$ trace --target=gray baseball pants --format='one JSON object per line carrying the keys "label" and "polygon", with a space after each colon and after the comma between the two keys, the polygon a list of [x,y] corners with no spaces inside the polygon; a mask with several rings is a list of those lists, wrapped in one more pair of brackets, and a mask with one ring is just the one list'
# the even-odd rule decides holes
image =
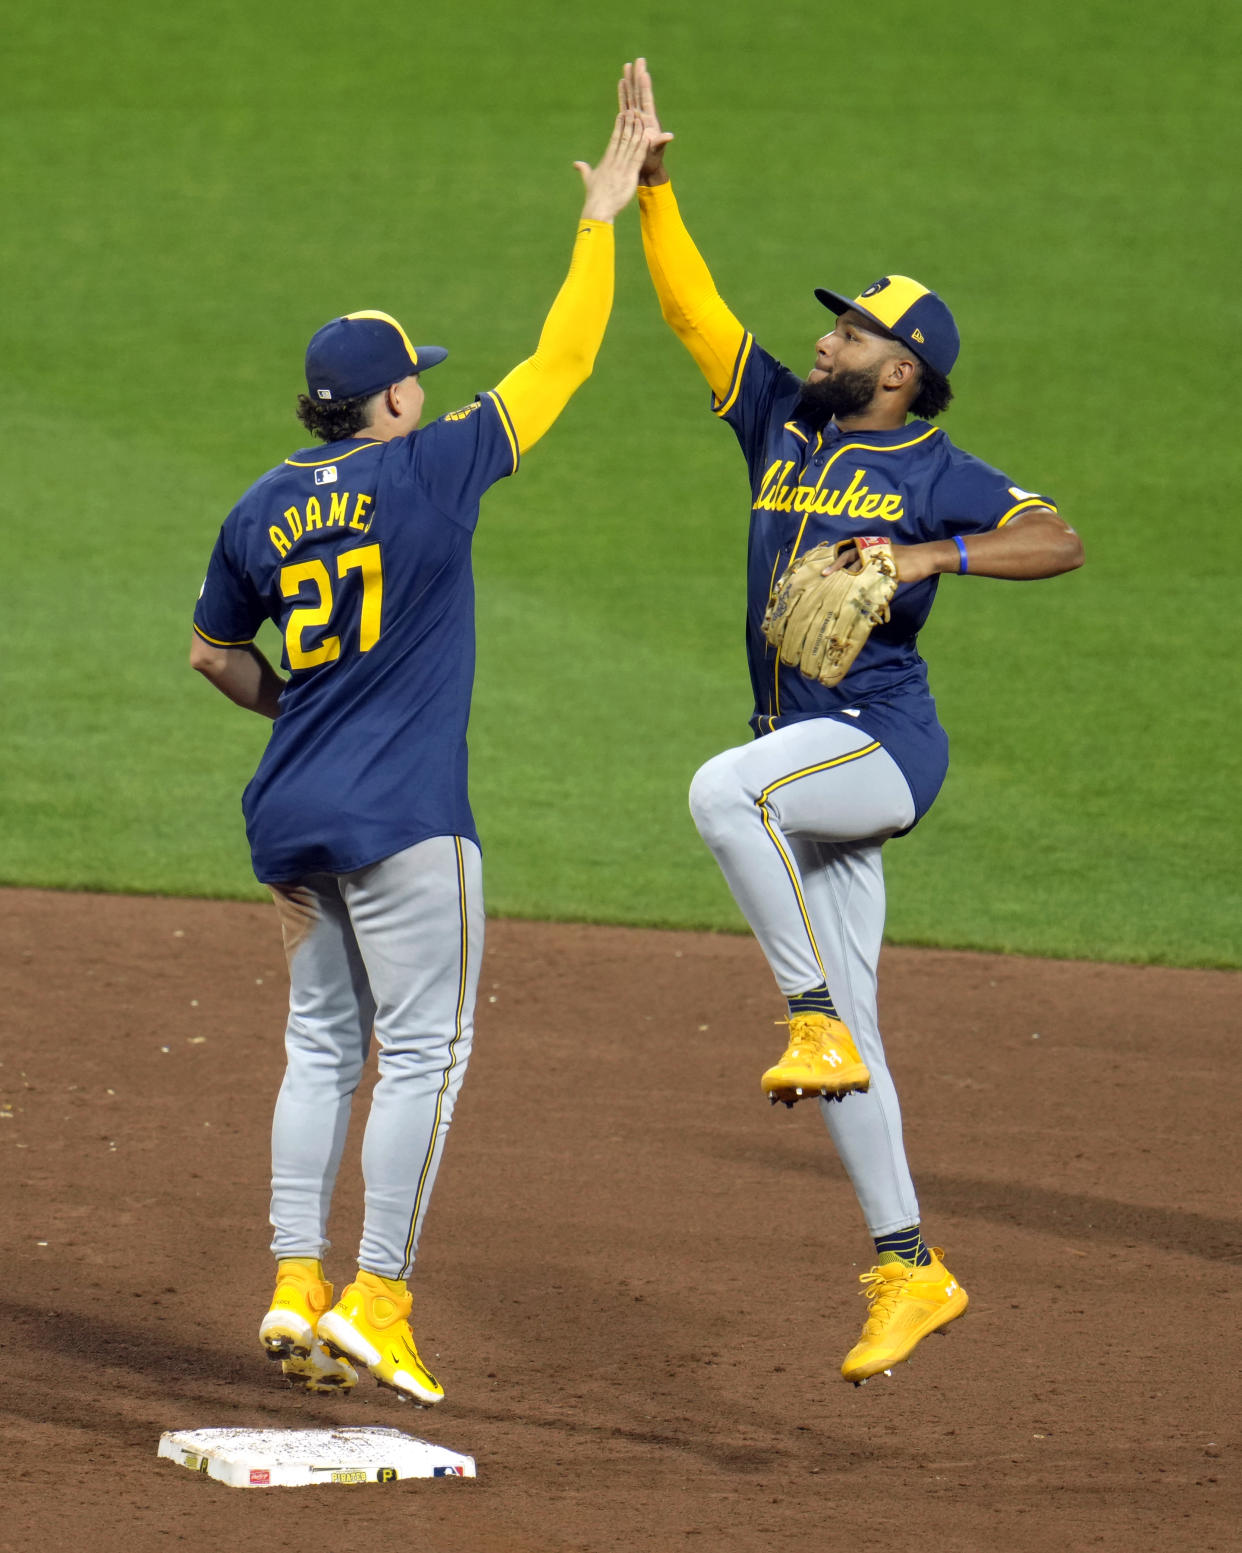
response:
{"label": "gray baseball pants", "polygon": [[290,1008],[286,1036],[287,1068],[275,1108],[272,1133],[272,1249],[277,1257],[320,1256],[328,1246],[327,1219],[354,1096],[369,1053],[372,1028],[379,1044],[378,1071],[361,1150],[366,1203],[358,1265],[380,1276],[405,1279],[410,1271],[472,1043],[473,1017],[484,938],[481,859],[474,842],[449,835],[429,839],[368,867],[342,875],[321,874],[273,889],[281,915],[290,975]]}
{"label": "gray baseball pants", "polygon": [[821,1104],[821,1113],[856,1192],[870,1233],[877,1236],[919,1223],[919,1209],[904,1150],[899,1103],[885,1057],[877,1014],[877,969],[886,910],[881,851],[883,840],[914,823],[915,807],[907,782],[893,759],[864,729],[822,717],[787,726],[709,760],[696,774],[689,793],[694,820],[766,956],[782,994],[789,998],[825,983],[871,1074],[870,1091]]}

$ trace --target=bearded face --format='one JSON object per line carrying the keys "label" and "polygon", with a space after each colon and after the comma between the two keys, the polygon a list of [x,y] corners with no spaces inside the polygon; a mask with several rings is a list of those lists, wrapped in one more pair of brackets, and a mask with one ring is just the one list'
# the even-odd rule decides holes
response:
{"label": "bearded face", "polygon": [[839,369],[815,381],[805,381],[794,409],[793,418],[819,431],[834,417],[845,418],[862,413],[871,402],[878,386],[881,367],[877,365],[871,368]]}

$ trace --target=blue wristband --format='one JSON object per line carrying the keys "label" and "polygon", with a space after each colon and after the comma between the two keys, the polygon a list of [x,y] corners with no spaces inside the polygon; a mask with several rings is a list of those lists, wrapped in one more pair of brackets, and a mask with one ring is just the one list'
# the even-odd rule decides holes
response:
{"label": "blue wristband", "polygon": [[963,539],[954,535],[954,542],[957,548],[959,556],[959,565],[958,570],[959,574],[966,574],[968,571],[968,558],[966,548]]}

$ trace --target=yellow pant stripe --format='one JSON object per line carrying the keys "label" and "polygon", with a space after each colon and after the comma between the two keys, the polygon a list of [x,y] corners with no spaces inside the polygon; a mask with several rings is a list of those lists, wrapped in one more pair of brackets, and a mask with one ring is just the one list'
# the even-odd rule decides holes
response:
{"label": "yellow pant stripe", "polygon": [[455,1032],[450,1045],[449,1056],[437,1098],[435,1114],[427,1151],[419,1180],[404,1252],[405,1277],[409,1271],[421,1206],[433,1160],[446,1096],[455,1065],[457,1048],[461,1038],[467,986],[469,948],[466,885],[462,842],[460,837],[454,837],[458,880],[460,924],[460,954],[459,987],[455,1018]]}
{"label": "yellow pant stripe", "polygon": [[764,803],[771,794],[791,782],[852,761],[870,754],[880,749],[881,745],[879,741],[872,741],[868,745],[782,777],[768,786],[759,796],[758,803]]}
{"label": "yellow pant stripe", "polygon": [[766,805],[762,800],[756,800],[763,825],[781,859],[793,888],[808,941],[820,974],[821,981],[826,982],[827,978],[800,884],[796,868],[771,822],[770,815]]}
{"label": "yellow pant stripe", "polygon": [[770,784],[763,790],[755,801],[763,826],[779,855],[792,885],[807,938],[822,981],[826,983],[827,977],[802,890],[796,867],[771,819],[768,800],[772,794],[782,787],[794,781],[864,757],[882,748],[878,741],[873,741],[864,747],[787,775]]}

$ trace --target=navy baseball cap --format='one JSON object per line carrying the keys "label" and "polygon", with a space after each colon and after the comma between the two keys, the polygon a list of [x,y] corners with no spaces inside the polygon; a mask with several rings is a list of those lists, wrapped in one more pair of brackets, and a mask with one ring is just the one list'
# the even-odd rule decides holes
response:
{"label": "navy baseball cap", "polygon": [[816,288],[815,295],[823,305],[838,315],[850,310],[857,311],[906,344],[926,363],[947,377],[957,359],[960,346],[959,332],[949,308],[938,295],[909,277],[893,275],[880,278],[853,299],[823,288]]}
{"label": "navy baseball cap", "polygon": [[448,352],[439,346],[413,346],[401,325],[389,315],[378,311],[361,311],[333,319],[312,336],[306,352],[306,378],[310,396],[322,400],[339,400],[372,395],[413,374],[426,370],[445,360]]}

